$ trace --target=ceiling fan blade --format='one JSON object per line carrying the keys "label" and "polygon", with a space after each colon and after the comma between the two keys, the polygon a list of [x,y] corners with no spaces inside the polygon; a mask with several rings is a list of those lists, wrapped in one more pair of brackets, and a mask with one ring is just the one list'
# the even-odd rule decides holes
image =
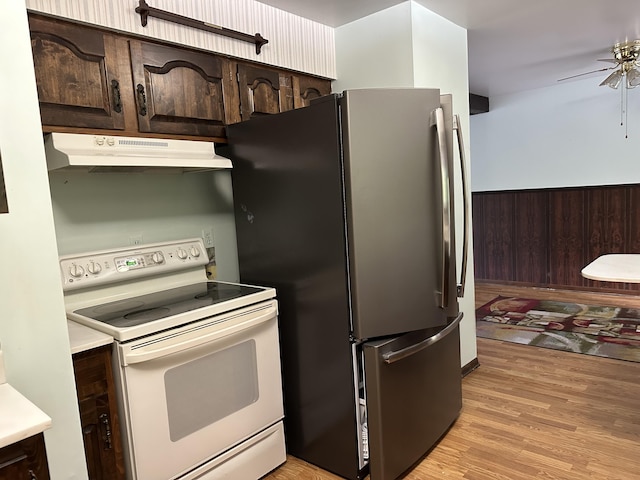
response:
{"label": "ceiling fan blade", "polygon": [[613,63],[617,64],[620,63],[618,60],[614,59],[597,59],[597,61]]}
{"label": "ceiling fan blade", "polygon": [[616,68],[617,67],[606,67],[608,68],[604,68],[583,73],[563,78],[557,80],[558,82],[583,76],[599,72],[606,71]]}

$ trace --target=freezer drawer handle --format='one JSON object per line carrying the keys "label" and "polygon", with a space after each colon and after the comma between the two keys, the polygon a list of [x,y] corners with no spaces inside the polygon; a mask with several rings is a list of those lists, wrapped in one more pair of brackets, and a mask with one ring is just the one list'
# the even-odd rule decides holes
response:
{"label": "freezer drawer handle", "polygon": [[443,339],[453,331],[454,331],[459,324],[463,316],[461,311],[452,322],[447,327],[431,337],[428,338],[406,348],[396,351],[387,352],[382,355],[384,362],[388,364],[391,364],[411,356]]}

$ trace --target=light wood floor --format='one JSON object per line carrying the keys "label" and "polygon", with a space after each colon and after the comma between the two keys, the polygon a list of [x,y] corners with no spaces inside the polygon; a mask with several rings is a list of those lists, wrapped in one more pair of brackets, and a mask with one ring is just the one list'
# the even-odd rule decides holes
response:
{"label": "light wood floor", "polygon": [[[478,338],[478,358],[481,366],[463,379],[463,408],[459,418],[439,444],[412,470],[405,475],[404,480],[450,479],[497,480],[553,479],[558,480],[625,480],[640,479],[640,364]],[[543,289],[525,289],[478,283],[476,287],[476,307],[484,304],[499,294],[535,298],[547,298],[596,304],[640,307],[640,297],[615,294],[601,294]],[[285,464],[264,478],[271,480],[297,479],[304,480],[336,480],[340,478],[290,456]]]}

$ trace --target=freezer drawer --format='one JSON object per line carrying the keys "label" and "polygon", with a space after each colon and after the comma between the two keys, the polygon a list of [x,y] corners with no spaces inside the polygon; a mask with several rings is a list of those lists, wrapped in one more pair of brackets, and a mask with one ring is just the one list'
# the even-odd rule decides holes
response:
{"label": "freezer drawer", "polygon": [[444,329],[439,331],[430,330],[410,333],[401,336],[365,343],[363,347],[367,406],[370,468],[371,480],[391,480],[396,478],[428,452],[456,419],[462,407],[459,332],[459,323],[462,313]]}

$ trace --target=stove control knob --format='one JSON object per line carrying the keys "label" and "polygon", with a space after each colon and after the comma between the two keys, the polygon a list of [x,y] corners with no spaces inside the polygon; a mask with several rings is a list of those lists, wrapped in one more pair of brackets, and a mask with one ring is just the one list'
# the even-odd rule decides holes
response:
{"label": "stove control knob", "polygon": [[177,251],[177,255],[180,259],[184,259],[183,260],[187,258],[187,251],[180,247]]}
{"label": "stove control knob", "polygon": [[100,264],[93,261],[91,261],[88,265],[87,270],[92,274],[97,274],[101,272],[102,268]]}
{"label": "stove control knob", "polygon": [[200,251],[197,247],[193,246],[195,247],[191,247],[190,252],[192,256],[196,258],[200,256]]}
{"label": "stove control knob", "polygon": [[81,266],[74,264],[72,264],[69,268],[69,273],[72,277],[77,278],[81,277],[84,273],[84,268]]}
{"label": "stove control knob", "polygon": [[152,260],[154,263],[155,264],[160,264],[164,262],[164,257],[162,253],[160,252],[154,252],[152,256]]}

